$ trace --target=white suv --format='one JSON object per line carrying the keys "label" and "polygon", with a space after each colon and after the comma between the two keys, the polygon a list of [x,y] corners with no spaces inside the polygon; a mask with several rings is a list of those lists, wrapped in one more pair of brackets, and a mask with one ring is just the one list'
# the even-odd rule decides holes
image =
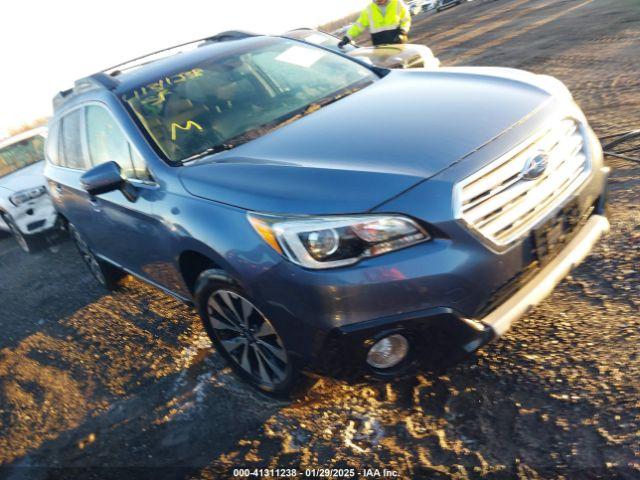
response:
{"label": "white suv", "polygon": [[44,146],[46,134],[46,128],[40,128],[25,132],[0,142],[0,229],[10,232],[16,239],[21,248],[27,252],[33,251],[40,242],[40,234],[55,227],[57,223],[57,215],[46,189],[43,173],[44,165]]}

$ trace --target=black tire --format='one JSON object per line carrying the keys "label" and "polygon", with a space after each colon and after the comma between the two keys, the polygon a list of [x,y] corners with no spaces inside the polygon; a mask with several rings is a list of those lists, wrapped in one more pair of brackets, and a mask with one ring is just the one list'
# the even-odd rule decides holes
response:
{"label": "black tire", "polygon": [[89,269],[96,281],[104,288],[110,291],[118,289],[118,282],[127,274],[120,269],[96,257],[89,246],[75,226],[69,223],[68,226],[69,235],[76,246],[85,264]]}
{"label": "black tire", "polygon": [[231,277],[221,270],[206,270],[199,275],[195,288],[195,302],[204,326],[216,349],[225,358],[236,374],[259,391],[273,397],[281,399],[292,399],[304,393],[313,381],[300,373],[294,364],[273,324],[266,317],[251,301],[239,286]]}
{"label": "black tire", "polygon": [[33,253],[41,249],[43,245],[42,238],[38,235],[29,235],[22,232],[9,215],[2,213],[0,215],[9,228],[10,233],[24,252],[29,253]]}

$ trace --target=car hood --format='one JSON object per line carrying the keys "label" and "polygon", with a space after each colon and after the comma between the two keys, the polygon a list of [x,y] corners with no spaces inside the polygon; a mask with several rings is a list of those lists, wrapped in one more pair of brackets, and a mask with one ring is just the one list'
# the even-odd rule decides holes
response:
{"label": "car hood", "polygon": [[185,188],[193,195],[255,211],[301,214],[357,213],[369,210],[450,166],[498,136],[539,108],[553,96],[549,92],[524,80],[497,73],[468,69],[461,71],[397,70],[362,90],[250,142],[182,168],[180,175]]}
{"label": "car hood", "polygon": [[0,178],[0,193],[14,192],[22,190],[41,186],[45,185],[45,181],[43,173],[44,167],[44,162],[42,161],[26,167]]}
{"label": "car hood", "polygon": [[348,56],[370,61],[372,65],[385,68],[401,68],[418,60],[423,59],[426,63],[426,67],[432,68],[436,66],[439,62],[435,60],[433,55],[430,49],[424,45],[404,44],[394,44],[374,47],[360,47],[348,52]]}

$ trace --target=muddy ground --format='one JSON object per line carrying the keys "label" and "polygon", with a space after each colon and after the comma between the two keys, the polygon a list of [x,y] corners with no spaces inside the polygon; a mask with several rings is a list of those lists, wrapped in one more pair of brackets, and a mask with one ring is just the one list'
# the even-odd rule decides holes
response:
{"label": "muddy ground", "polygon": [[[522,320],[502,339],[440,376],[428,375],[390,385],[350,386],[323,379],[301,400],[287,404],[266,399],[237,381],[210,346],[193,311],[134,279],[126,279],[120,292],[108,295],[95,285],[70,243],[63,242],[32,256],[24,255],[9,237],[0,241],[0,478],[231,478],[234,468],[325,467],[384,468],[397,471],[401,478],[640,478],[640,172],[640,164],[611,159],[611,233],[589,258],[547,300]],[[554,75],[567,83],[600,135],[640,127],[640,2],[636,0],[477,0],[438,14],[421,15],[415,21],[412,40],[430,45],[445,64],[502,65]]]}

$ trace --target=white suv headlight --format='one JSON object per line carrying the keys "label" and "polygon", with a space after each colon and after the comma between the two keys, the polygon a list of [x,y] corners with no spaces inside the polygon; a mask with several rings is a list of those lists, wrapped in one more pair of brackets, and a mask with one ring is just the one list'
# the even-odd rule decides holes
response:
{"label": "white suv headlight", "polygon": [[27,189],[19,191],[10,196],[9,199],[13,205],[18,206],[28,201],[39,197],[47,193],[46,186],[41,186],[35,188]]}
{"label": "white suv headlight", "polygon": [[430,235],[412,219],[397,215],[375,215],[284,218],[262,215],[248,214],[248,219],[256,231],[270,246],[293,262],[307,268],[320,269],[331,268],[353,264],[364,258],[376,256],[413,245],[431,239]]}

